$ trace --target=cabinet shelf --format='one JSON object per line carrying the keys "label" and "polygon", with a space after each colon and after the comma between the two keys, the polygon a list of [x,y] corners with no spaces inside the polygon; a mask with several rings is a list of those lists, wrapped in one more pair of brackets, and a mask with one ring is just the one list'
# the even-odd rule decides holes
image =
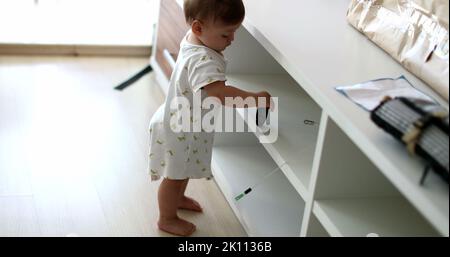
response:
{"label": "cabinet shelf", "polygon": [[[419,213],[438,231],[444,235],[448,234],[448,220],[438,220],[445,217],[446,205],[448,209],[448,187],[446,193],[441,193],[434,187],[436,183],[443,183],[438,178],[430,176],[423,187],[419,183],[419,176],[415,182],[412,170],[405,169],[389,170],[391,176],[395,174],[394,180],[379,169],[353,142],[350,137],[345,134],[331,118],[324,122],[325,127],[321,153],[318,170],[318,176],[315,186],[314,199],[319,200],[357,198],[370,199],[375,198],[380,200],[373,201],[373,208],[368,200],[367,207],[355,200],[353,205],[348,203],[352,201],[343,201],[344,205],[354,209],[361,208],[361,214],[370,209],[376,214],[376,208],[386,211],[382,215],[387,223],[389,219],[399,223],[391,226],[392,231],[388,231],[384,234],[393,234],[396,228],[400,234],[407,231],[402,231],[403,227],[407,227],[406,220],[413,227],[417,224],[417,220],[409,219]],[[398,203],[400,209],[392,212],[391,199],[402,199]],[[392,139],[392,148],[400,152],[404,149]],[[402,192],[400,188],[407,188],[408,184],[402,181],[410,178],[410,184],[415,188],[408,188],[407,192]],[[368,225],[373,221],[371,216],[360,215],[353,218],[360,219],[367,218]],[[431,201],[424,201],[423,196],[436,194],[436,198]],[[409,156],[411,160],[404,165],[411,165],[418,161]],[[408,219],[400,219],[397,214],[407,215]],[[407,202],[409,203],[408,208],[400,208]],[[349,229],[358,227],[347,223]],[[335,207],[342,212],[342,207]],[[335,205],[331,203],[332,211]],[[424,209],[424,205],[430,208]],[[443,201],[446,196],[447,202]],[[383,200],[387,201],[383,205]],[[352,212],[346,214],[351,215]]]}
{"label": "cabinet shelf", "polygon": [[[449,236],[449,186],[434,174],[429,174],[425,187],[419,183],[425,165],[418,158],[409,155],[404,146],[376,126],[370,119],[371,115],[335,91],[335,86],[354,84],[374,79],[404,75],[414,86],[432,97],[448,110],[448,103],[421,80],[409,72],[400,64],[347,23],[345,16],[349,2],[345,0],[328,1],[322,0],[310,1],[304,0],[294,1],[246,0],[247,13],[244,25],[249,32],[283,67],[323,109],[390,181],[442,235]],[[269,10],[271,14],[279,18],[286,27],[283,31],[266,20],[266,15]],[[328,18],[324,19],[317,18],[317,13]],[[299,31],[299,33],[289,33],[285,31]],[[285,8],[289,2],[290,9]]]}
{"label": "cabinet shelf", "polygon": [[[219,146],[214,148],[213,155],[213,170],[215,179],[220,185],[222,191],[249,235],[252,236],[297,236],[300,234],[302,215],[304,211],[304,202],[282,173],[278,172],[266,179],[262,180],[265,175],[273,170],[277,167],[265,150],[260,146],[222,147]],[[255,184],[258,184],[251,193],[247,195],[238,202],[233,198]]]}
{"label": "cabinet shelf", "polygon": [[381,237],[404,236],[439,236],[436,232],[410,204],[404,198],[356,198],[352,199],[321,200],[314,202],[313,211],[316,216],[328,231],[331,236],[340,236],[361,237],[373,235],[377,235]]}
{"label": "cabinet shelf", "polygon": [[[306,199],[307,195],[315,149],[321,112],[321,110],[303,90],[298,85],[294,80],[287,75],[264,75],[254,74],[250,75],[236,74],[231,74],[228,78],[227,83],[252,92],[267,91],[274,97],[278,97],[279,101],[279,114],[278,137],[277,141],[271,144],[262,144],[266,149],[279,166],[286,164],[281,168],[292,184],[303,198]],[[256,112],[254,108],[248,111],[248,118],[249,122],[255,122]],[[316,123],[313,125],[305,125],[304,120],[311,120]],[[243,118],[246,111],[239,108],[238,112]]]}

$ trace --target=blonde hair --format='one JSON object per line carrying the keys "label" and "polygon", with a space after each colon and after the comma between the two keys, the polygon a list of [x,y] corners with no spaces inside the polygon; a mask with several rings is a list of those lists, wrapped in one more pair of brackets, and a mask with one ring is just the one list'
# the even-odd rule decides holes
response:
{"label": "blonde hair", "polygon": [[245,16],[245,8],[242,0],[184,0],[184,10],[186,22],[191,25],[194,20],[198,20],[203,21],[212,20],[213,22],[220,21],[228,25],[234,25],[242,22]]}

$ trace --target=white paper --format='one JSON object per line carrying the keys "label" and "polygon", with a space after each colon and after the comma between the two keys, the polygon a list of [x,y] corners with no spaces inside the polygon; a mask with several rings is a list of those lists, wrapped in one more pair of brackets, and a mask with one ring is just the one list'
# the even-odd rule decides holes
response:
{"label": "white paper", "polygon": [[365,109],[371,111],[377,107],[386,96],[393,98],[398,97],[416,98],[434,102],[434,100],[415,88],[407,81],[405,77],[401,76],[401,77],[394,79],[389,78],[370,81],[354,85],[336,87],[337,90],[345,95],[350,99]]}

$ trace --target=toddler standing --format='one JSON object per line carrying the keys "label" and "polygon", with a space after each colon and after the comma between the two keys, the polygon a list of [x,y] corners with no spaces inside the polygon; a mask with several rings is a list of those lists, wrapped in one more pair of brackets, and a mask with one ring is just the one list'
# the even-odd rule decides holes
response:
{"label": "toddler standing", "polygon": [[214,132],[196,131],[187,131],[175,132],[175,126],[171,121],[180,114],[180,110],[172,110],[171,105],[176,98],[184,97],[190,104],[191,123],[197,122],[193,117],[192,112],[193,100],[196,96],[200,96],[202,100],[208,97],[215,97],[221,104],[225,104],[225,97],[231,97],[254,98],[257,105],[259,98],[264,97],[270,107],[270,94],[266,92],[252,93],[225,84],[226,61],[222,53],[233,41],[236,30],[240,27],[245,15],[245,10],[242,0],[184,0],[185,19],[191,28],[181,42],[179,55],[170,80],[169,91],[164,105],[160,107],[153,117],[150,123],[150,159],[149,164],[150,174],[153,181],[163,178],[158,191],[159,215],[158,225],[159,229],[176,235],[187,236],[191,235],[196,229],[195,225],[178,217],[177,212],[179,208],[200,212],[202,208],[198,202],[186,196],[185,192],[189,179],[212,178],[210,163],[214,137]]}

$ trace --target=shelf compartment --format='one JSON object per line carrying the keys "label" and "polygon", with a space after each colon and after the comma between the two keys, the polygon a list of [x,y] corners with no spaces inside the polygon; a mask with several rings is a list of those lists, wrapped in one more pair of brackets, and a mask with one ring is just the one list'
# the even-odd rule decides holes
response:
{"label": "shelf compartment", "polygon": [[314,202],[313,212],[327,229],[331,236],[359,237],[374,236],[385,237],[408,236],[438,236],[438,234],[432,227],[404,198],[363,198],[345,199],[321,200]]}
{"label": "shelf compartment", "polygon": [[397,189],[393,184],[368,158],[335,123],[332,119],[328,118],[323,123],[325,130],[320,158],[317,172],[317,179],[315,183],[313,211],[322,224],[332,236],[366,236],[372,233],[382,236],[435,236],[440,234],[436,231],[444,231],[445,227],[433,226],[413,205],[406,196]]}
{"label": "shelf compartment", "polygon": [[[264,176],[278,167],[271,159],[262,146],[257,143],[256,138],[252,135],[247,135],[247,137],[253,137],[254,145],[227,146],[223,146],[219,143],[213,148],[213,155],[212,168],[215,179],[235,213],[249,235],[250,236],[299,236],[301,229],[301,225],[305,204],[303,200],[286,178],[282,172],[277,172],[264,180]],[[221,142],[221,136],[223,141],[233,140],[235,133],[220,133],[215,136],[219,139],[215,142]],[[257,185],[250,194],[247,195],[238,202],[235,201],[235,197],[243,192],[248,188],[255,185]]]}
{"label": "shelf compartment", "polygon": [[[228,84],[253,92],[267,91],[274,97],[278,97],[279,113],[278,137],[277,141],[271,144],[262,144],[265,148],[279,166],[288,163],[281,168],[286,176],[302,197],[307,198],[314,155],[317,139],[319,125],[321,114],[321,109],[298,85],[295,81],[287,75],[263,75],[233,74],[228,77]],[[255,107],[247,109],[238,109],[239,116],[244,117],[246,112],[248,113],[248,122],[255,123],[256,111]],[[304,120],[310,120],[316,123],[313,125],[305,125]],[[271,129],[277,129],[272,126]]]}

